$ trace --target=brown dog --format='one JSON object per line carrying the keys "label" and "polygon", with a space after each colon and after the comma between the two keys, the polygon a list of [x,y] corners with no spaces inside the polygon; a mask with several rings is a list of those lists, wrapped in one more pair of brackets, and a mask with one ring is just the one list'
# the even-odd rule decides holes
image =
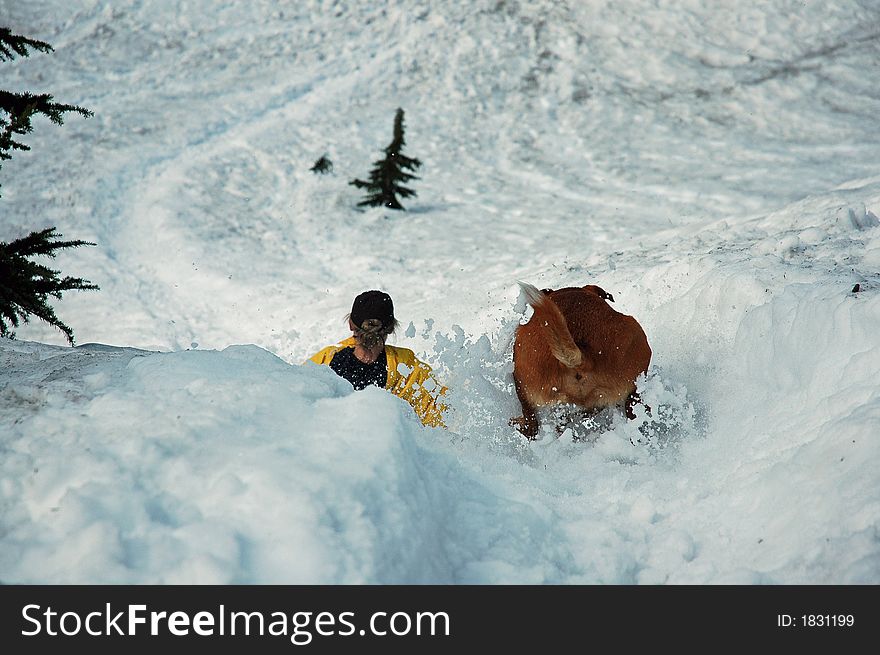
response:
{"label": "brown dog", "polygon": [[633,419],[632,405],[638,401],[635,380],[649,368],[652,352],[643,329],[633,317],[619,313],[610,307],[608,300],[613,301],[612,295],[594,285],[540,291],[530,284],[519,283],[535,312],[527,323],[517,328],[514,347],[514,372],[515,388],[523,410],[523,417],[510,421],[528,438],[534,438],[538,431],[537,407],[558,404],[573,404],[588,414],[609,406],[625,406],[627,416]]}

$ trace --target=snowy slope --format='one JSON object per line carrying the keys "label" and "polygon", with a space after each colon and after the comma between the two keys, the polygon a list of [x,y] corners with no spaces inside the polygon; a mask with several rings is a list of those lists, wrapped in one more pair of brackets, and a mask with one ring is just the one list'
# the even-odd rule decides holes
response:
{"label": "snowy slope", "polygon": [[[99,283],[101,292],[68,294],[56,309],[82,343],[115,344],[69,349],[58,332],[34,323],[0,344],[0,568],[4,582],[877,583],[880,579],[880,334],[880,177],[876,176],[879,38],[876,2],[538,2],[81,2],[0,0],[0,15],[15,31],[51,42],[57,52],[4,64],[4,89],[43,89],[95,111],[94,119],[36,125],[32,150],[3,165],[1,240],[47,225],[100,245],[58,257],[59,268]],[[546,433],[529,445],[506,423],[519,409],[511,387],[511,335],[527,310],[516,286],[518,278],[544,287],[599,283],[646,327],[655,364],[642,392],[660,416],[622,423],[586,443]],[[343,320],[354,294],[369,287],[391,292],[404,328],[394,339],[431,362],[452,390],[449,431],[424,429],[402,402],[375,389],[355,394],[329,371],[299,364],[320,347],[345,336]],[[426,162],[407,213],[355,210],[359,194],[347,181],[363,174],[389,140],[396,107],[406,109],[408,152]],[[307,169],[327,151],[335,173],[318,177]]]}

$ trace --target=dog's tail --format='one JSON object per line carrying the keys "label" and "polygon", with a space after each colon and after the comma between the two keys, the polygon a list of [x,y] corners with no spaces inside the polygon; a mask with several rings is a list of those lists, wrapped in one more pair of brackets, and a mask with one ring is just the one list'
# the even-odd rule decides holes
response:
{"label": "dog's tail", "polygon": [[527,301],[534,308],[534,314],[530,321],[539,321],[538,325],[543,325],[550,351],[561,363],[570,368],[578,367],[583,361],[583,354],[573,340],[566,321],[558,307],[549,296],[528,283],[519,282],[520,287]]}

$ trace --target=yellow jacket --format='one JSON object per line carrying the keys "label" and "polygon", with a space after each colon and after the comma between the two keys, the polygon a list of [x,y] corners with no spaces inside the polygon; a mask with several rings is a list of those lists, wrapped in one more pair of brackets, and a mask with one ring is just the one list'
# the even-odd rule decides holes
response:
{"label": "yellow jacket", "polygon": [[[439,384],[433,376],[430,366],[417,359],[413,351],[405,348],[386,345],[385,350],[387,365],[387,382],[385,388],[395,395],[404,399],[413,407],[423,424],[433,427],[446,427],[443,421],[443,412],[447,409],[446,405],[439,402],[441,397],[446,394],[447,388]],[[352,336],[335,345],[324,348],[308,360],[317,364],[329,365],[336,353],[345,348],[355,346],[355,341]]]}

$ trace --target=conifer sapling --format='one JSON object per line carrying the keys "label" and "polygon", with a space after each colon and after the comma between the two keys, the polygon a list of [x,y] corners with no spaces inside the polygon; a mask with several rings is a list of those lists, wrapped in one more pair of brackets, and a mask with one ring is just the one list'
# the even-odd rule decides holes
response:
{"label": "conifer sapling", "polygon": [[404,210],[398,199],[417,196],[416,192],[401,185],[419,178],[405,171],[416,171],[421,165],[420,160],[401,154],[405,144],[404,135],[404,111],[398,107],[395,117],[393,140],[384,150],[385,155],[383,159],[374,162],[368,182],[357,178],[349,184],[364,189],[369,193],[357,206],[383,206],[393,209]]}
{"label": "conifer sapling", "polygon": [[333,164],[326,154],[317,160],[314,164],[310,169],[313,173],[318,174],[326,174],[332,172],[333,168]]}

